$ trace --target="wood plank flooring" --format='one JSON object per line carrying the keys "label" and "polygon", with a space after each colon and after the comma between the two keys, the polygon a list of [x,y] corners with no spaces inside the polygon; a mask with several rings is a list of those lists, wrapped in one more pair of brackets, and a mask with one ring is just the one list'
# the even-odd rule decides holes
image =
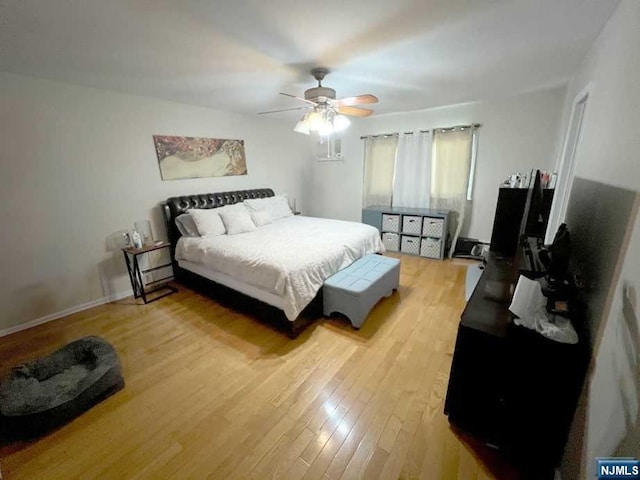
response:
{"label": "wood plank flooring", "polygon": [[69,424],[32,443],[0,446],[0,463],[5,480],[91,478],[210,479],[442,479],[479,480],[517,478],[513,472],[494,455],[452,431],[442,411],[458,322],[463,306],[465,264],[403,256],[400,291],[378,303],[360,331],[353,330],[344,319],[318,319],[295,340],[213,300],[180,286],[180,292],[148,305],[135,305],[132,299],[95,308],[0,339],[0,376],[17,363],[49,352],[83,335],[100,335],[112,342],[121,357],[127,387]]}

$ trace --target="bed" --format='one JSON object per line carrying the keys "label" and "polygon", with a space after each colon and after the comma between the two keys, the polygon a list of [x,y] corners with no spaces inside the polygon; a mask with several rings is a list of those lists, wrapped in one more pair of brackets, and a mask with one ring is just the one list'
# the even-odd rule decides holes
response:
{"label": "bed", "polygon": [[256,231],[235,235],[224,235],[213,237],[182,237],[175,224],[176,217],[192,208],[215,208],[240,202],[246,199],[271,197],[275,194],[270,188],[177,197],[172,197],[162,206],[168,231],[175,276],[178,282],[193,286],[196,281],[201,289],[211,283],[224,286],[272,306],[282,312],[286,321],[278,323],[286,328],[287,332],[294,335],[304,326],[304,320],[300,314],[321,290],[324,280],[363,256],[372,253],[382,253],[384,249],[378,230],[373,227],[360,223],[300,216],[290,216],[260,227]]}

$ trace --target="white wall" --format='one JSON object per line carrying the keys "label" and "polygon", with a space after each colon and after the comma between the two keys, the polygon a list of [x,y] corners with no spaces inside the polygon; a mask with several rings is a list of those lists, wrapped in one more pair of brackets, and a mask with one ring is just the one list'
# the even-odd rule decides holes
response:
{"label": "white wall", "polygon": [[[601,322],[600,332],[596,332],[595,370],[589,379],[581,408],[574,420],[573,438],[582,437],[583,443],[574,442],[569,447],[563,463],[563,480],[578,478],[595,478],[595,456],[624,455],[640,456],[640,418],[639,414],[640,378],[640,338],[638,331],[640,284],[640,222],[633,217],[626,255],[622,259],[619,274],[611,288],[612,301]],[[583,127],[583,137],[576,156],[576,176],[640,192],[640,96],[637,89],[640,81],[640,3],[635,0],[623,0],[585,58],[568,86],[562,131],[564,135],[575,96],[590,84],[590,95]],[[623,293],[626,287],[629,297],[625,307]]]}
{"label": "white wall", "polygon": [[504,99],[463,104],[405,113],[374,116],[359,121],[350,128],[343,141],[344,163],[314,163],[307,185],[310,193],[309,204],[313,215],[360,221],[362,202],[363,142],[359,139],[361,135],[442,127],[481,122],[471,221],[466,235],[486,241],[490,240],[499,184],[511,173],[529,171],[533,168],[552,170],[556,163],[558,147],[558,135],[565,89],[561,87],[517,96]]}
{"label": "white wall", "polygon": [[[7,328],[130,289],[121,252],[107,252],[106,240],[111,233],[133,227],[133,221],[150,218],[155,236],[166,238],[158,203],[174,195],[263,187],[271,187],[277,192],[286,192],[296,199],[299,207],[305,209],[302,185],[303,170],[309,163],[309,139],[291,132],[291,123],[260,117],[250,117],[163,101],[0,73],[0,183],[0,244],[2,248],[0,267],[3,283],[0,293],[0,331]],[[152,138],[153,134],[245,139],[248,176],[161,181]]]}

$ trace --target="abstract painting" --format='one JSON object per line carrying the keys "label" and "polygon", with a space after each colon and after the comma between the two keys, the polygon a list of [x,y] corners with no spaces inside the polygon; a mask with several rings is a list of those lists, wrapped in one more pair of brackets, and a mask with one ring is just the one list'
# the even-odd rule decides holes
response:
{"label": "abstract painting", "polygon": [[243,175],[247,175],[247,170],[243,140],[204,138],[169,136],[161,136],[153,135],[162,180]]}

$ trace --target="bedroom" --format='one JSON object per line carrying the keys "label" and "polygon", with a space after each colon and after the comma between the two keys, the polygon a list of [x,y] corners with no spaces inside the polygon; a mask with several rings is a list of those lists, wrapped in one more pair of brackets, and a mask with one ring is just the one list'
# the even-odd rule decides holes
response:
{"label": "bedroom", "polygon": [[[121,356],[127,387],[62,429],[17,452],[1,451],[0,465],[6,478],[71,476],[134,477],[242,475],[322,478],[397,476],[436,478],[510,478],[450,431],[442,409],[457,326],[464,303],[464,266],[402,255],[400,291],[378,305],[358,332],[339,318],[317,320],[294,341],[254,319],[253,307],[227,306],[178,286],[180,292],[146,306],[134,305],[123,255],[106,244],[109,236],[144,218],[151,221],[154,235],[166,239],[159,203],[172,196],[261,188],[287,194],[304,216],[361,221],[363,135],[481,123],[472,216],[465,235],[489,242],[499,183],[510,174],[532,168],[557,170],[574,99],[590,84],[590,99],[575,175],[638,192],[638,56],[640,13],[636,2],[473,2],[403,2],[395,6],[354,2],[330,2],[320,9],[326,15],[345,12],[327,26],[288,2],[267,10],[256,2],[239,6],[153,6],[125,1],[88,5],[10,1],[0,5],[0,90],[2,162],[2,273],[5,281],[0,308],[2,375],[14,364],[45,354],[81,336],[96,334],[111,340]],[[584,397],[587,411],[580,455],[564,457],[562,478],[588,478],[596,456],[612,455],[621,440],[639,427],[620,414],[625,404],[638,405],[630,372],[612,374],[620,364],[619,321],[623,285],[638,286],[638,225],[620,262],[594,372]],[[333,69],[326,82],[342,96],[372,93],[380,98],[372,118],[354,119],[342,142],[343,162],[317,162],[309,137],[291,132],[299,116],[257,116],[256,112],[296,106],[277,92],[301,93],[315,84],[307,71],[320,65]],[[243,139],[249,175],[162,182],[152,135]],[[323,391],[324,385],[342,399],[314,397],[309,411],[301,400],[288,416],[279,416],[297,394]],[[311,428],[301,428],[288,417],[313,411]],[[226,388],[207,397],[220,381]],[[434,410],[418,407],[432,398]],[[278,462],[286,463],[289,476],[283,476]],[[211,414],[203,414],[209,401],[215,405]],[[413,417],[403,422],[397,408]],[[250,396],[252,381],[262,385]],[[86,438],[105,439],[87,446]]]}

